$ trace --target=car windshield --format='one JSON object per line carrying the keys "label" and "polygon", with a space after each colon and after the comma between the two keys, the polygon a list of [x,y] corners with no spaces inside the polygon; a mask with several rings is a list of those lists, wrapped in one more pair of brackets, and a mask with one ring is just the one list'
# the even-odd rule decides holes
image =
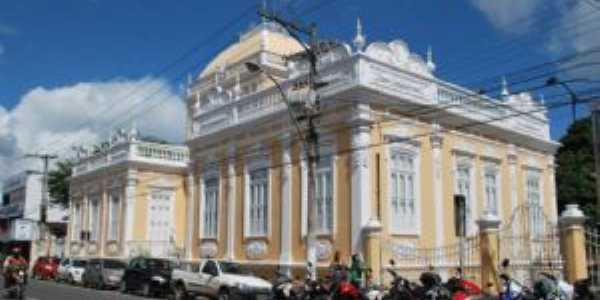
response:
{"label": "car windshield", "polygon": [[241,265],[237,263],[227,262],[222,262],[220,263],[221,267],[221,271],[224,273],[235,274],[247,274],[247,270],[243,269]]}
{"label": "car windshield", "polygon": [[169,270],[173,268],[173,264],[170,262],[166,260],[148,260],[148,266],[150,269],[154,269]]}
{"label": "car windshield", "polygon": [[127,266],[123,262],[114,260],[105,260],[104,263],[104,268],[111,269],[123,269]]}
{"label": "car windshield", "polygon": [[85,267],[86,263],[85,261],[81,260],[74,260],[72,266],[75,267]]}

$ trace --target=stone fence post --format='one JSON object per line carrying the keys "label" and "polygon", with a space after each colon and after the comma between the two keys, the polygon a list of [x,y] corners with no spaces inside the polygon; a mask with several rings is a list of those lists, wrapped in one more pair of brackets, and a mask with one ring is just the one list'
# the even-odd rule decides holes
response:
{"label": "stone fence post", "polygon": [[498,272],[499,255],[498,250],[498,235],[499,227],[501,222],[499,218],[489,212],[485,212],[484,215],[476,222],[479,226],[479,230],[481,266],[481,286],[486,292],[495,294],[499,291]]}
{"label": "stone fence post", "polygon": [[371,282],[381,283],[381,270],[382,266],[381,257],[381,236],[382,226],[379,221],[374,219],[370,219],[363,229],[364,239],[364,249],[365,267],[371,269]]}
{"label": "stone fence post", "polygon": [[586,250],[585,243],[585,229],[584,225],[585,221],[585,217],[583,213],[579,208],[577,204],[568,204],[559,219],[560,233],[562,250],[562,254],[565,261],[564,270],[565,279],[570,283],[573,283],[578,280],[587,278],[588,274],[587,273]]}

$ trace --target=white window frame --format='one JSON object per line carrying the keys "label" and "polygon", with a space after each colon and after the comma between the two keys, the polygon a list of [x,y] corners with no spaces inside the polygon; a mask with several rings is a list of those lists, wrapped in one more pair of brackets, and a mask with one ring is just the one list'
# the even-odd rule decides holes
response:
{"label": "white window frame", "polygon": [[[420,145],[418,144],[403,142],[394,142],[388,146],[387,157],[387,165],[388,195],[387,199],[388,215],[389,221],[387,222],[390,233],[394,235],[410,235],[419,236],[421,233],[421,178]],[[393,220],[399,216],[394,214],[392,199],[396,185],[392,181],[393,173],[399,171],[393,167],[393,158],[397,155],[406,155],[412,158],[413,169],[412,173],[413,179],[413,190],[414,212],[412,220],[406,220],[394,226]]]}
{"label": "white window frame", "polygon": [[476,170],[475,165],[473,162],[473,156],[469,155],[456,154],[455,157],[454,184],[454,195],[459,194],[459,171],[464,168],[468,169],[469,173],[468,180],[469,188],[468,195],[463,195],[467,198],[465,205],[467,206],[468,210],[465,212],[467,216],[466,219],[466,233],[468,237],[476,233],[475,215],[478,211],[477,203],[475,199],[476,197],[475,174]]}
{"label": "white window frame", "polygon": [[[500,168],[498,164],[489,162],[485,164],[482,176],[483,188],[483,192],[485,201],[484,206],[487,211],[496,215],[497,216],[502,217],[501,184],[502,185]],[[494,177],[495,193],[494,197],[496,210],[494,213],[490,208],[490,204],[491,202],[489,197],[490,195],[488,189],[488,175],[493,175]]]}
{"label": "white window frame", "polygon": [[91,242],[98,242],[100,238],[100,217],[101,213],[100,204],[100,196],[94,196],[89,198],[91,199],[88,201],[89,216],[88,225],[88,229],[90,233],[89,240]]}
{"label": "white window frame", "polygon": [[[331,164],[332,178],[332,198],[333,208],[332,212],[333,216],[333,222],[331,232],[317,232],[318,235],[327,236],[336,235],[337,233],[338,212],[337,208],[338,204],[337,199],[337,183],[338,181],[337,166],[338,157],[335,152],[335,143],[332,137],[330,136],[322,139],[321,144],[326,145],[320,147],[320,157],[325,159],[329,158]],[[301,159],[300,163],[301,173],[301,236],[306,237],[308,233],[308,161],[305,155],[304,149],[302,146],[300,155]]]}
{"label": "white window frame", "polygon": [[[108,236],[107,234],[108,241],[118,241],[120,236],[120,230],[122,217],[121,208],[120,210],[123,199],[122,194],[119,190],[114,190],[108,194],[108,222],[107,226],[108,232]],[[117,199],[117,201],[113,200]]]}
{"label": "white window frame", "polygon": [[[251,160],[247,160],[244,169],[244,233],[244,237],[252,238],[269,237],[271,236],[272,224],[272,197],[271,193],[272,187],[271,171],[269,158],[265,154],[265,157]],[[265,219],[266,225],[266,232],[256,233],[250,231],[250,203],[251,173],[262,169],[266,170],[266,182],[267,188],[266,195],[267,215]]]}
{"label": "white window frame", "polygon": [[[524,170],[525,202],[527,205],[531,205],[533,201],[529,198],[532,194],[529,183],[531,178],[537,178],[537,191],[538,200],[537,198],[539,208],[529,209],[530,215],[529,219],[531,223],[530,225],[532,236],[536,236],[543,233],[544,227],[544,215],[543,211],[544,207],[543,202],[543,173],[541,169],[530,167],[526,167]],[[536,220],[540,221],[536,225]]]}
{"label": "white window frame", "polygon": [[[320,156],[321,161],[317,164],[315,172],[315,181],[317,181],[323,177],[319,176],[327,172],[331,174],[331,190],[330,209],[329,211],[331,220],[327,221],[325,216],[322,221],[317,218],[316,230],[316,234],[321,235],[331,235],[335,232],[336,224],[336,186],[336,170],[335,165],[336,159],[334,155]],[[324,216],[327,212],[320,211],[322,207],[317,206],[317,216]],[[315,201],[317,201],[319,195],[317,188],[319,184],[315,182]],[[331,221],[330,226],[323,226],[323,222],[327,223]]]}
{"label": "white window frame", "polygon": [[175,223],[175,204],[176,192],[174,187],[170,186],[149,186],[149,192],[147,196],[146,219],[146,241],[152,241],[150,233],[151,226],[150,222],[152,221],[150,218],[150,208],[153,194],[158,192],[159,193],[168,193],[170,197],[170,202],[169,233],[170,237],[176,238],[174,229]]}
{"label": "white window frame", "polygon": [[[200,222],[199,227],[200,237],[203,239],[217,239],[219,235],[220,231],[219,221],[220,217],[220,208],[222,192],[221,187],[221,182],[220,173],[218,168],[214,168],[209,170],[204,171],[201,179],[200,186]],[[207,208],[207,201],[206,197],[207,187],[207,182],[216,180],[216,197],[215,202],[216,218],[215,220],[216,224],[214,224],[215,228],[214,232],[207,234],[207,221],[205,212]]]}
{"label": "white window frame", "polygon": [[71,239],[75,241],[76,241],[80,240],[80,236],[82,229],[83,219],[82,208],[82,204],[83,203],[79,202],[74,205],[74,210],[73,215],[74,213],[73,224],[73,229],[71,235]]}

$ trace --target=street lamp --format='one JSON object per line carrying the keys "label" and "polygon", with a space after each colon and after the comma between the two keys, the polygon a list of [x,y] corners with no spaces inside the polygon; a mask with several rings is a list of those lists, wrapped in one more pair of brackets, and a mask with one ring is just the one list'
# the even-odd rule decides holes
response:
{"label": "street lamp", "polygon": [[[316,221],[315,188],[314,176],[318,157],[318,137],[314,123],[314,119],[319,115],[313,107],[308,106],[307,103],[301,103],[304,114],[300,117],[307,120],[308,124],[307,134],[305,135],[298,122],[299,118],[295,114],[292,106],[287,95],[279,82],[259,65],[253,62],[246,62],[245,67],[251,73],[262,73],[274,84],[279,91],[287,108],[288,114],[291,120],[294,125],[302,143],[308,163],[307,197],[308,215],[308,228],[307,239],[308,253],[307,261],[312,279],[316,279],[316,236],[315,227]],[[323,87],[327,83],[319,83],[318,87]],[[309,89],[313,90],[315,87],[312,83]]]}
{"label": "street lamp", "polygon": [[564,81],[562,81],[558,78],[553,76],[547,79],[546,84],[548,86],[554,86],[559,85],[563,87],[569,94],[571,98],[572,118],[572,122],[575,122],[576,118],[576,105],[578,101],[579,103],[579,99],[573,89]]}

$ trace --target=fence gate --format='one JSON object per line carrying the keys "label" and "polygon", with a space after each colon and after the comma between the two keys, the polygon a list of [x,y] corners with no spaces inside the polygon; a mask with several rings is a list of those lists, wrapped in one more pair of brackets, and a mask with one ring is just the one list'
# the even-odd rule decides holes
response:
{"label": "fence gate", "polygon": [[595,226],[588,226],[586,229],[586,250],[588,269],[588,275],[591,281],[593,286],[597,288],[597,291],[600,287],[600,232],[599,227]]}
{"label": "fence gate", "polygon": [[499,233],[499,255],[500,261],[506,258],[510,259],[510,266],[508,270],[512,277],[524,284],[531,286],[537,275],[541,272],[547,272],[558,276],[562,275],[563,262],[560,250],[560,233],[557,225],[544,214],[542,207],[536,204],[525,204],[516,208],[513,213],[507,224],[503,225]]}

